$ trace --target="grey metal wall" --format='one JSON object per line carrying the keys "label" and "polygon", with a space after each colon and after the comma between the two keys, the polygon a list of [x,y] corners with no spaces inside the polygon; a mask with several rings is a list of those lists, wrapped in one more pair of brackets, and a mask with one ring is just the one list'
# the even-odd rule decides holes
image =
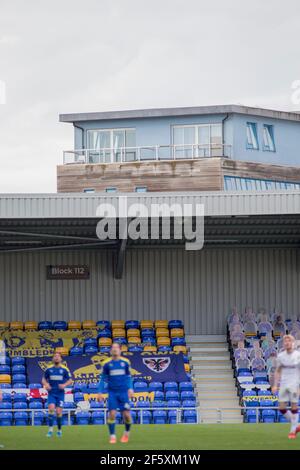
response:
{"label": "grey metal wall", "polygon": [[[241,309],[250,304],[256,309],[263,306],[270,311],[275,307],[291,315],[300,314],[300,274],[297,268],[297,251],[292,249],[210,249],[197,252],[187,252],[181,249],[140,249],[127,251],[124,276],[122,280],[113,280],[113,254],[109,252],[95,252],[8,254],[0,256],[0,317],[5,320],[76,319],[114,319],[182,318],[185,322],[187,333],[219,334],[224,332],[226,316],[230,307],[234,305]],[[46,281],[46,268],[47,264],[89,264],[91,271],[91,279],[87,281]]]}

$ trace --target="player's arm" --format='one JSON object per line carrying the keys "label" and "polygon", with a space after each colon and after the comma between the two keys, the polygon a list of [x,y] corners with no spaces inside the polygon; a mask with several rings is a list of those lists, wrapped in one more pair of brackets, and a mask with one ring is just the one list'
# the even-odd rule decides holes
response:
{"label": "player's arm", "polygon": [[64,369],[64,378],[65,382],[59,385],[59,389],[63,390],[67,387],[71,385],[72,385],[73,382],[71,376],[69,369]]}
{"label": "player's arm", "polygon": [[130,363],[128,363],[126,378],[126,383],[128,390],[128,396],[130,400],[133,397],[134,393],[133,386],[133,382],[131,372]]}
{"label": "player's arm", "polygon": [[105,388],[108,381],[108,376],[109,378],[107,366],[108,365],[104,364],[100,378],[98,390],[98,401],[100,402],[104,400],[103,394],[105,393]]}
{"label": "player's arm", "polygon": [[51,387],[48,381],[49,377],[49,375],[48,370],[46,370],[44,375],[42,379],[42,384],[44,388],[48,391],[52,390],[51,389]]}
{"label": "player's arm", "polygon": [[276,368],[274,376],[274,383],[272,387],[272,393],[274,394],[278,391],[278,387],[280,382],[281,374],[281,369],[282,369],[280,365],[279,364]]}

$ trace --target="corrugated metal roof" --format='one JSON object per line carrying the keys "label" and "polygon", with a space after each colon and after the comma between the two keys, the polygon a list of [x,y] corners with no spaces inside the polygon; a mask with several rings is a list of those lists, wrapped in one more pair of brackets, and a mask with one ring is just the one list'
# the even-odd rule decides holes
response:
{"label": "corrugated metal roof", "polygon": [[78,193],[63,194],[0,194],[0,219],[37,218],[91,218],[96,217],[96,211],[99,204],[109,203],[117,207],[121,198],[126,197],[131,202],[144,203],[149,210],[151,204],[192,204],[193,208],[197,204],[203,204],[205,216],[242,216],[261,215],[300,214],[300,191],[292,190],[280,191],[256,192],[222,192],[152,193],[145,194],[127,193],[110,195],[102,193],[88,194]]}

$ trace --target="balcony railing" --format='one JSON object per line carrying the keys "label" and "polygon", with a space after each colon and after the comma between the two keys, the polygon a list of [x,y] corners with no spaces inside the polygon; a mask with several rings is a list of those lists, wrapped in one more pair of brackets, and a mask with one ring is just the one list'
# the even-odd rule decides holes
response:
{"label": "balcony railing", "polygon": [[127,147],[92,149],[82,149],[63,151],[63,164],[94,164],[127,163],[143,161],[161,161],[197,159],[211,157],[222,157],[231,158],[231,145],[223,144],[187,144],[183,145],[159,145],[149,146]]}

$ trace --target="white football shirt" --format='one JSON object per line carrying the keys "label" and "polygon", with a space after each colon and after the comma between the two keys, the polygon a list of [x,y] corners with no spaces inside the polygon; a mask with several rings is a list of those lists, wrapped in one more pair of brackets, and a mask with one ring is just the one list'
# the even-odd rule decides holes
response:
{"label": "white football shirt", "polygon": [[291,387],[299,387],[300,381],[300,352],[295,349],[292,353],[288,353],[285,351],[280,352],[277,357],[277,367],[281,367],[281,373],[280,386],[284,386],[288,388]]}

